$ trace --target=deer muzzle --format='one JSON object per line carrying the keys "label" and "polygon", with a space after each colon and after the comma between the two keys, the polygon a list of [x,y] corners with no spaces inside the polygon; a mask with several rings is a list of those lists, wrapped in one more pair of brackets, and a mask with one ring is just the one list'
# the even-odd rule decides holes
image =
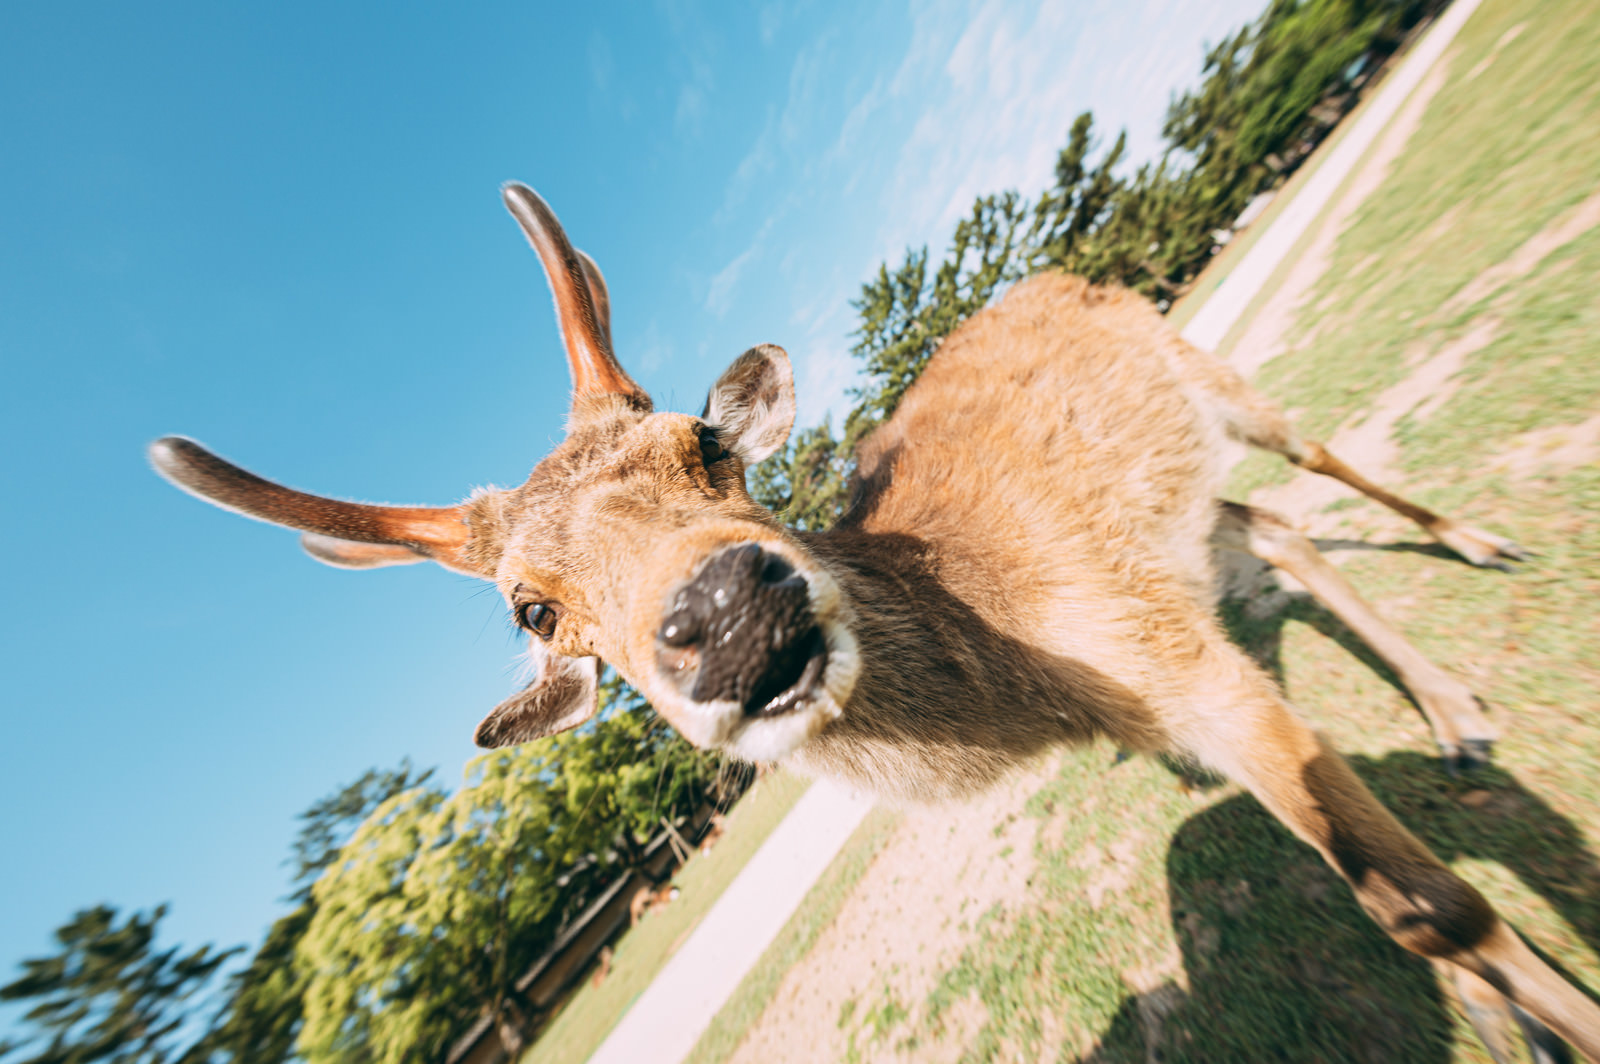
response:
{"label": "deer muzzle", "polygon": [[684,696],[697,703],[733,703],[749,718],[779,717],[804,703],[818,690],[827,662],[827,643],[811,608],[809,583],[787,560],[753,542],[722,549],[706,560],[692,578],[674,593],[656,636],[658,666]]}

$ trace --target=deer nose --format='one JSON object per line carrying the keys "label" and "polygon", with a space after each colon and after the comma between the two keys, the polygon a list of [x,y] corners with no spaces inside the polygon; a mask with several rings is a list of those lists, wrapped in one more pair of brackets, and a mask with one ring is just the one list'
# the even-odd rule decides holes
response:
{"label": "deer nose", "polygon": [[823,639],[809,607],[809,585],[786,560],[754,543],[744,543],[718,551],[672,597],[668,613],[657,632],[659,665],[687,696],[698,702],[734,701],[748,714],[782,711],[808,692],[799,689],[809,673],[821,673],[811,662],[822,655]]}

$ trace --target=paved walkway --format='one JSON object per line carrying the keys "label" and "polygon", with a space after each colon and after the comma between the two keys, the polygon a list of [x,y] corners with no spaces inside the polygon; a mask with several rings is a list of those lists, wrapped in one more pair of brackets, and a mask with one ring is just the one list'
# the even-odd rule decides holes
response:
{"label": "paved walkway", "polygon": [[[766,949],[871,807],[871,803],[823,780],[813,785],[730,885],[685,944],[665,966],[591,1058],[589,1064],[675,1064],[685,1058],[734,989]],[[1210,351],[1219,344],[1440,56],[1482,0],[1456,0],[1396,70],[1385,80],[1359,119],[1182,332],[1189,341]]]}
{"label": "paved walkway", "polygon": [[1215,350],[1270,277],[1329,202],[1342,183],[1453,40],[1463,24],[1479,6],[1480,0],[1456,0],[1379,88],[1375,97],[1305,185],[1208,299],[1183,332],[1184,337],[1202,349]]}
{"label": "paved walkway", "polygon": [[678,953],[666,964],[589,1061],[594,1064],[673,1064],[686,1056],[737,985],[769,945],[873,804],[824,779],[813,784],[725,891]]}

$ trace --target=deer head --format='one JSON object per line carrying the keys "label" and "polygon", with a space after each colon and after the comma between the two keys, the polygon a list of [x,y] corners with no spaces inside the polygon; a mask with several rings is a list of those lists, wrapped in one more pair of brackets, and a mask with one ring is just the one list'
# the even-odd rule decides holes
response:
{"label": "deer head", "polygon": [[530,188],[510,183],[503,200],[536,251],[549,281],[574,385],[567,435],[518,488],[480,490],[459,505],[434,508],[355,504],[296,491],[248,473],[183,437],[165,437],[150,446],[151,463],[177,486],[227,509],[303,532],[302,545],[318,561],[350,569],[428,561],[496,583],[518,625],[527,632],[532,683],[488,713],[474,736],[486,748],[514,744],[575,727],[596,713],[600,661],[611,663],[690,741],[750,760],[774,760],[789,754],[842,712],[860,667],[849,609],[833,577],[745,490],[744,471],[784,444],[795,408],[791,369],[783,349],[765,344],[742,353],[716,382],[699,417],[654,411],[650,398],[619,365],[610,340],[608,292],[594,262],[571,246],[550,208]]}

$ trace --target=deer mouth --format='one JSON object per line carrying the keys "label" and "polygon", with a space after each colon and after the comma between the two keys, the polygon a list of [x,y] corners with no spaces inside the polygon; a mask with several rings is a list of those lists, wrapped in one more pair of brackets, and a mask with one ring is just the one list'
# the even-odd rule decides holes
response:
{"label": "deer mouth", "polygon": [[841,589],[830,576],[781,544],[747,542],[726,547],[707,558],[689,580],[668,591],[652,647],[661,700],[679,709],[673,721],[696,746],[723,749],[746,761],[778,761],[786,758],[841,715],[859,673],[860,659]]}
{"label": "deer mouth", "polygon": [[758,719],[778,717],[791,711],[808,701],[815,692],[827,665],[828,656],[826,642],[820,628],[813,625],[808,632],[781,649],[774,656],[765,675],[744,702],[745,716]]}

